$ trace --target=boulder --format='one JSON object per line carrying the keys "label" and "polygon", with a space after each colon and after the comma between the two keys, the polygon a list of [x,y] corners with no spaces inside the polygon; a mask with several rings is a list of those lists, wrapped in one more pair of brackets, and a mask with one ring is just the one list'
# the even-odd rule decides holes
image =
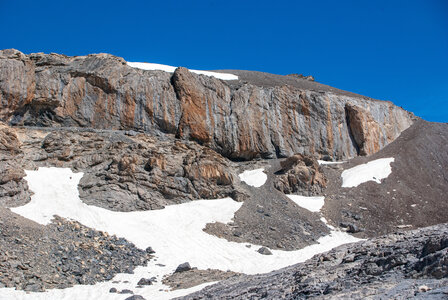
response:
{"label": "boulder", "polygon": [[192,269],[189,263],[187,262],[180,264],[176,269],[174,273],[179,273],[191,270]]}
{"label": "boulder", "polygon": [[264,247],[260,247],[257,251],[259,253],[263,255],[272,255],[272,253],[268,248]]}
{"label": "boulder", "polygon": [[275,188],[286,194],[298,193],[311,195],[320,194],[326,186],[326,180],[324,175],[320,170],[317,160],[311,156],[299,154],[296,154],[280,162],[281,169],[275,173],[274,182]]}

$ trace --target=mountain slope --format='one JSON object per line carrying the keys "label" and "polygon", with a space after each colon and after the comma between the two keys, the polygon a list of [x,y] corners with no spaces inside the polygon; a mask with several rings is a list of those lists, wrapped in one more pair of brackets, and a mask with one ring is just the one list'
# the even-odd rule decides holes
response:
{"label": "mountain slope", "polygon": [[440,123],[431,123],[420,119],[393,142],[377,153],[365,158],[359,157],[341,165],[345,170],[363,163],[389,157],[394,158],[394,162],[391,163],[392,171],[390,175],[379,184],[372,181],[350,188],[341,188],[340,170],[335,171],[330,168],[326,168],[329,179],[329,185],[325,192],[327,196],[325,205],[323,209],[325,216],[337,226],[341,223],[350,223],[365,231],[358,233],[365,238],[375,236],[393,231],[400,227],[416,228],[448,222],[448,203],[447,199],[448,189],[448,124]]}
{"label": "mountain slope", "polygon": [[317,255],[306,262],[266,274],[234,277],[228,279],[187,296],[178,299],[305,299],[309,298],[318,299],[363,299],[367,298],[382,299],[446,299],[448,292],[448,225],[444,224],[419,230],[385,236],[349,245],[344,245],[323,254]]}

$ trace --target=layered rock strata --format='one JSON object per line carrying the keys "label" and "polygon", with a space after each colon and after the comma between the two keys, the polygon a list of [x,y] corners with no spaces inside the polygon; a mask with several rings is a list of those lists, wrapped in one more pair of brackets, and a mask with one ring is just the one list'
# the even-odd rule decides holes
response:
{"label": "layered rock strata", "polygon": [[75,57],[41,53],[25,55],[16,50],[2,50],[0,54],[0,119],[14,125],[91,127],[101,129],[128,129],[176,134],[179,138],[195,140],[232,159],[287,157],[297,153],[307,154],[336,159],[345,159],[359,154],[370,155],[392,141],[413,122],[414,116],[389,102],[375,100],[339,90],[314,82],[289,76],[279,76],[256,72],[245,72],[239,81],[224,81],[208,76],[191,73],[186,68],[179,68],[172,74],[161,71],[147,71],[133,68],[127,65],[124,59],[107,54],[99,54]]}

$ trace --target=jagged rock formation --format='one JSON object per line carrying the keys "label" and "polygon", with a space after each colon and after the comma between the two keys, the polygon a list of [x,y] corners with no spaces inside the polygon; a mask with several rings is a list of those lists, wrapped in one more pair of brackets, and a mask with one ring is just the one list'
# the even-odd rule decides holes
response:
{"label": "jagged rock formation", "polygon": [[446,224],[403,233],[398,233],[354,244],[341,246],[326,253],[317,255],[306,262],[266,274],[247,276],[233,277],[185,297],[178,299],[304,299],[308,298],[327,299],[359,299],[369,297],[374,297],[380,299],[399,299],[424,298],[445,299],[448,294],[448,225]]}
{"label": "jagged rock formation", "polygon": [[[14,125],[59,126],[74,126],[104,129],[130,129],[174,134],[183,139],[191,139],[208,146],[227,157],[235,159],[286,157],[299,153],[339,159],[357,156],[359,149],[361,154],[372,154],[392,141],[413,122],[413,115],[389,102],[375,100],[339,90],[314,82],[288,76],[278,76],[254,72],[241,72],[240,81],[225,82],[215,78],[191,73],[186,68],[178,68],[173,75],[160,71],[145,71],[129,67],[122,58],[106,54],[71,57],[55,54],[46,55],[41,53],[25,55],[16,50],[2,50],[0,54],[0,119]],[[347,117],[346,107],[347,103],[368,115],[368,119],[358,124],[353,117]],[[375,128],[375,138],[367,137],[366,146],[361,140],[371,128]],[[359,125],[363,129],[359,135]]]}
{"label": "jagged rock formation", "polygon": [[320,171],[320,168],[317,160],[310,156],[296,154],[280,162],[281,169],[275,173],[274,184],[275,188],[286,194],[292,194],[297,193],[311,195],[320,194],[326,186],[326,180],[324,176]]}
{"label": "jagged rock formation", "polygon": [[233,222],[225,224],[219,222],[207,224],[204,230],[208,233],[224,238],[230,241],[241,242],[248,242],[252,244],[265,246],[271,249],[292,250],[299,249],[309,245],[315,244],[318,238],[329,233],[329,229],[321,220],[319,214],[311,212],[297,205],[292,201],[282,192],[275,188],[277,173],[282,169],[281,165],[282,159],[257,162],[239,162],[243,169],[254,169],[264,166],[264,171],[267,175],[267,181],[260,187],[252,187],[241,183],[239,187],[244,186],[244,191],[248,196],[244,201],[243,205],[235,214]]}

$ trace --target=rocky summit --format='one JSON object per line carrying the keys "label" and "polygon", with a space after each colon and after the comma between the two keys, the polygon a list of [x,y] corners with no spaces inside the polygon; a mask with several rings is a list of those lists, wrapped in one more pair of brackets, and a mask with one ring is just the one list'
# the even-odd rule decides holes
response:
{"label": "rocky summit", "polygon": [[295,74],[284,76],[252,71],[232,70],[196,71],[181,67],[170,69],[143,63],[131,63],[110,54],[95,54],[71,57],[53,53],[24,54],[14,49],[0,50],[0,299],[168,299],[178,297],[186,299],[364,299],[448,298],[448,230],[448,124],[427,122],[388,101],[377,100],[318,83],[313,77]]}

